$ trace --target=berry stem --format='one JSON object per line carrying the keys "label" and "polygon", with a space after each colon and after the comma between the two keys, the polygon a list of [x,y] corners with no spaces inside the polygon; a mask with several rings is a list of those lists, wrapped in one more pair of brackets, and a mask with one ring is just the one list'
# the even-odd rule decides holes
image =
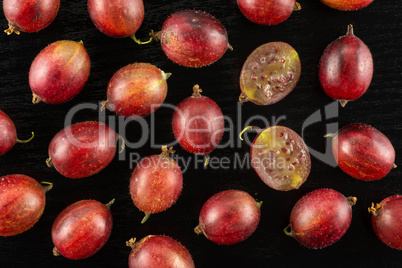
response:
{"label": "berry stem", "polygon": [[149,37],[150,35],[152,39],[156,41],[160,41],[161,31],[156,32],[152,30],[151,31],[149,34]]}
{"label": "berry stem", "polygon": [[194,84],[192,97],[199,97],[201,96],[200,92],[201,94],[202,90],[199,86],[197,83],[195,86]]}
{"label": "berry stem", "polygon": [[160,157],[165,158],[169,158],[169,154],[171,153],[175,153],[175,149],[174,151],[173,147],[170,147],[169,150],[165,144],[163,147],[162,145],[162,154],[161,152]]}
{"label": "berry stem", "polygon": [[353,25],[351,24],[348,25],[346,36],[347,35],[354,35]]}
{"label": "berry stem", "polygon": [[171,73],[166,73],[162,71],[162,76],[164,81],[165,81],[173,74]]}
{"label": "berry stem", "polygon": [[53,164],[50,156],[46,161],[46,164],[49,168],[53,167]]}
{"label": "berry stem", "polygon": [[333,133],[329,133],[325,135],[324,134],[324,138],[332,138],[336,136],[337,135]]}
{"label": "berry stem", "polygon": [[109,104],[108,100],[104,100],[106,101],[102,101],[101,104],[100,111],[104,111],[105,109],[109,109]]}
{"label": "berry stem", "polygon": [[249,101],[248,97],[242,92],[239,97],[239,100],[241,104],[245,104],[244,103]]}
{"label": "berry stem", "polygon": [[295,5],[293,11],[298,11],[302,9],[301,5],[299,4],[301,3],[295,2]]}
{"label": "berry stem", "polygon": [[381,205],[377,203],[377,204],[372,203],[371,207],[368,208],[368,212],[372,214],[376,217],[378,216],[378,211],[381,207]]}
{"label": "berry stem", "polygon": [[114,204],[115,200],[115,198],[113,199],[108,203],[105,205],[110,211],[110,207]]}
{"label": "berry stem", "polygon": [[243,142],[244,138],[243,140],[242,136],[244,133],[245,132],[248,130],[253,130],[257,132],[258,134],[262,132],[261,128],[253,126],[248,126],[242,130],[239,135],[240,140],[242,140]]}
{"label": "berry stem", "polygon": [[20,34],[20,32],[16,27],[9,23],[8,26],[9,28],[3,31],[8,35],[12,35],[10,34],[14,33],[18,35]]}
{"label": "berry stem", "polygon": [[205,158],[204,167],[208,165],[210,160],[210,158],[209,154],[205,154],[204,156]]}
{"label": "berry stem", "polygon": [[122,153],[124,151],[125,147],[125,139],[120,135],[118,135],[117,140],[121,140],[121,144],[119,153]]}
{"label": "berry stem", "polygon": [[341,106],[341,107],[345,107],[348,102],[348,100],[339,100],[339,102]]}
{"label": "berry stem", "polygon": [[356,204],[357,200],[357,198],[355,197],[348,197],[347,199],[350,205],[350,206],[354,206]]}
{"label": "berry stem", "polygon": [[288,226],[284,228],[284,232],[287,236],[292,237],[293,237],[292,229],[290,223]]}
{"label": "berry stem", "polygon": [[199,225],[194,228],[194,232],[198,235],[202,234],[203,233],[202,229],[200,225]]}
{"label": "berry stem", "polygon": [[242,130],[239,135],[240,140],[244,141],[242,140],[244,140],[242,136],[244,132],[248,131],[246,130],[251,130],[254,128],[252,126],[248,126]]}
{"label": "berry stem", "polygon": [[151,214],[149,213],[145,213],[145,215],[141,222],[141,224],[143,224],[147,221]]}
{"label": "berry stem", "polygon": [[53,255],[57,257],[61,255],[59,251],[58,251],[56,247],[55,246],[52,250]]}
{"label": "berry stem", "polygon": [[33,98],[32,97],[32,102],[33,104],[37,104],[41,102],[41,101],[40,97],[35,94],[32,94]]}
{"label": "berry stem", "polygon": [[263,201],[259,201],[258,203],[257,201],[257,205],[260,209],[263,203]]}
{"label": "berry stem", "polygon": [[132,238],[128,241],[126,241],[126,246],[131,247],[129,248],[134,249],[136,246],[136,238]]}
{"label": "berry stem", "polygon": [[25,140],[20,140],[17,138],[16,142],[19,143],[25,144],[26,143],[30,142],[34,137],[34,132],[30,132],[32,133],[32,135],[29,139]]}
{"label": "berry stem", "polygon": [[52,189],[53,188],[53,184],[54,183],[43,181],[39,183],[47,185],[43,187],[44,192],[46,193]]}
{"label": "berry stem", "polygon": [[136,38],[135,35],[132,35],[131,37],[136,43],[140,45],[147,44],[153,41],[153,37],[151,36],[149,40],[145,41],[141,41]]}

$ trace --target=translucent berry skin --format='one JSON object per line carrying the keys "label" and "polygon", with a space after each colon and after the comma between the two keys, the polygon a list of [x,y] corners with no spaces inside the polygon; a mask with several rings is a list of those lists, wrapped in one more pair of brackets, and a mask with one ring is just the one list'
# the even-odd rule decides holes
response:
{"label": "translucent berry skin", "polygon": [[207,239],[217,244],[226,245],[234,244],[243,241],[253,234],[259,224],[260,218],[260,205],[248,193],[238,190],[227,190],[216,194],[209,198],[203,206],[200,212],[199,220],[199,224],[195,229],[196,234],[204,234]]}
{"label": "translucent berry skin", "polygon": [[44,187],[31,177],[25,175],[16,174],[5,176],[0,178],[0,236],[11,236],[23,233],[35,225],[42,215],[44,210],[46,201],[45,198],[46,188]]}
{"label": "translucent berry skin", "polygon": [[242,93],[239,99],[241,102],[250,101],[258,105],[270,105],[278,102],[284,98],[296,87],[301,75],[301,64],[299,56],[295,49],[287,43],[281,42],[271,42],[260,46],[251,53],[243,65],[240,76],[240,86]]}
{"label": "translucent berry skin", "polygon": [[295,7],[296,0],[238,0],[237,2],[240,9],[244,16],[245,16],[251,21],[258,24],[265,25],[275,25],[280,23],[288,19],[292,13]]}
{"label": "translucent berry skin", "polygon": [[3,0],[3,12],[9,23],[9,31],[6,32],[10,35],[13,31],[18,33],[19,31],[26,32],[36,32],[41,30],[47,27],[55,18],[58,12],[60,4],[60,0]]}
{"label": "translucent berry skin", "polygon": [[340,10],[347,11],[357,10],[365,7],[372,3],[375,0],[321,0],[321,2],[330,7],[336,9]]}
{"label": "translucent berry skin", "polygon": [[8,152],[15,144],[17,140],[17,138],[16,129],[14,124],[7,114],[0,110],[0,156]]}
{"label": "translucent berry skin", "polygon": [[219,144],[222,138],[224,130],[224,121],[222,112],[218,105],[211,99],[205,96],[201,96],[200,94],[196,94],[185,99],[178,104],[173,115],[172,122],[173,133],[182,148],[191,153],[207,155]]}
{"label": "translucent berry skin", "polygon": [[372,214],[372,223],[373,229],[376,234],[381,241],[387,245],[395,249],[402,250],[402,195],[394,195],[386,198],[376,205],[378,206],[369,208],[369,210]]}
{"label": "translucent berry skin", "polygon": [[281,191],[287,191],[299,188],[307,179],[310,173],[311,167],[311,160],[308,148],[301,137],[295,132],[287,127],[279,126],[272,126],[262,131],[254,140],[251,149],[252,165],[255,170],[263,182],[273,189]]}
{"label": "translucent berry skin", "polygon": [[86,50],[81,42],[77,42],[66,40],[52,43],[40,52],[35,58],[31,65],[29,73],[29,84],[34,96],[33,103],[37,103],[41,101],[50,104],[60,104],[72,99],[82,90],[88,79],[90,72],[90,60]]}
{"label": "translucent berry skin", "polygon": [[206,12],[193,10],[186,10],[174,13],[165,20],[160,35],[161,46],[164,52],[170,60],[180,65],[188,67],[202,67],[214,63],[223,56],[227,49],[231,47],[228,42],[227,32],[224,26],[214,17]]}
{"label": "translucent berry skin", "polygon": [[319,189],[305,195],[296,203],[291,212],[290,218],[291,234],[299,243],[308,248],[319,249],[329,246],[336,242],[345,234],[349,227],[352,219],[352,211],[351,207],[356,200],[352,201],[337,191],[330,189]]}
{"label": "translucent berry skin", "polygon": [[367,90],[371,82],[373,74],[373,59],[369,48],[357,37],[353,33],[353,28],[350,24],[348,27],[348,33],[334,41],[326,48],[320,60],[319,75],[321,85],[327,95],[336,100],[339,100],[342,106],[346,105],[347,101],[355,100],[361,97]]}
{"label": "translucent berry skin", "polygon": [[351,124],[341,128],[336,134],[333,139],[332,148],[335,159],[342,170],[351,176],[360,180],[371,181],[380,179],[387,175],[394,166],[395,156],[395,151],[391,143],[387,137],[378,130],[371,126],[363,124]]}
{"label": "translucent berry skin", "polygon": [[136,167],[130,179],[130,193],[133,201],[137,208],[148,214],[154,214],[165,210],[174,204],[180,195],[183,185],[183,178],[181,170],[177,163],[172,158],[159,155],[153,155],[143,159]]}
{"label": "translucent berry skin", "polygon": [[194,268],[195,266],[192,257],[186,248],[181,244],[170,237],[159,235],[149,235],[133,245],[133,248],[129,256],[128,263],[129,268],[147,268],[162,267],[171,268],[175,267],[186,268]]}
{"label": "translucent berry skin", "polygon": [[140,27],[144,18],[144,6],[142,0],[88,0],[87,5],[90,18],[98,29],[105,34],[112,37],[119,38],[133,36]]}
{"label": "translucent berry skin", "polygon": [[59,173],[66,177],[74,179],[86,177],[96,174],[106,167],[112,160],[116,152],[116,143],[119,136],[113,130],[103,123],[91,121],[87,121],[74,124],[65,128],[55,135],[50,143],[48,151],[51,163]]}
{"label": "translucent berry skin", "polygon": [[113,225],[113,219],[109,207],[95,200],[83,200],[72,204],[63,210],[57,217],[52,226],[51,235],[54,246],[55,246],[54,253],[56,255],[60,254],[68,259],[77,260],[88,258],[93,255],[101,249],[107,241],[111,233]]}
{"label": "translucent berry skin", "polygon": [[133,63],[122,68],[117,72],[116,72],[109,82],[107,92],[107,103],[110,110],[114,111],[119,115],[126,117],[143,117],[147,116],[159,108],[166,98],[168,87],[166,81],[170,75],[163,72],[155,66],[148,63]]}

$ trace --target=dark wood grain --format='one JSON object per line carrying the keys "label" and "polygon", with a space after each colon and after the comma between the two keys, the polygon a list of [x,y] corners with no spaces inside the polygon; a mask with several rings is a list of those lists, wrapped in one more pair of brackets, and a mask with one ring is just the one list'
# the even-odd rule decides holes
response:
{"label": "dark wood grain", "polygon": [[[0,108],[14,120],[19,138],[26,140],[34,130],[36,138],[28,144],[18,144],[9,152],[0,158],[0,176],[16,173],[26,174],[40,181],[44,180],[54,182],[54,187],[47,195],[47,204],[43,216],[31,230],[14,237],[0,237],[0,267],[126,267],[130,250],[124,243],[132,237],[139,239],[151,234],[166,234],[181,242],[193,256],[196,267],[299,267],[303,264],[315,267],[402,267],[401,252],[388,248],[373,233],[367,208],[374,202],[380,202],[384,197],[402,192],[401,156],[402,152],[402,93],[402,26],[401,17],[402,3],[398,0],[377,0],[365,9],[353,12],[343,12],[331,9],[316,1],[300,1],[303,9],[294,13],[288,20],[276,26],[262,26],[251,23],[240,13],[235,0],[198,1],[182,0],[145,0],[145,19],[136,37],[146,39],[150,30],[160,30],[164,20],[173,12],[184,9],[200,9],[211,13],[226,26],[233,51],[229,51],[217,62],[208,67],[193,69],[181,67],[167,59],[157,42],[140,46],[128,38],[114,39],[103,34],[91,23],[84,0],[62,0],[58,16],[49,27],[37,33],[6,36],[0,36]],[[119,156],[104,170],[95,176],[78,180],[67,179],[45,165],[48,145],[54,135],[64,127],[64,119],[70,109],[82,103],[98,104],[105,99],[108,81],[119,68],[134,62],[148,62],[173,75],[168,80],[168,95],[165,102],[174,105],[191,95],[193,84],[200,84],[204,94],[217,102],[225,115],[233,119],[235,146],[214,150],[210,156],[235,160],[235,154],[244,155],[249,152],[249,145],[238,142],[237,134],[251,116],[260,115],[266,118],[285,116],[281,124],[301,133],[303,124],[309,116],[333,102],[321,89],[318,77],[318,65],[321,54],[329,43],[345,33],[348,24],[353,24],[355,33],[372,51],[374,62],[374,77],[366,95],[339,110],[339,116],[310,126],[304,130],[304,138],[308,146],[322,152],[325,148],[326,123],[334,122],[342,126],[348,123],[364,123],[372,125],[388,136],[396,150],[396,162],[400,167],[391,171],[389,175],[379,181],[369,182],[359,181],[313,157],[311,175],[298,191],[280,192],[268,188],[250,168],[203,168],[200,164],[194,169],[194,157],[176,145],[176,154],[186,158],[193,157],[191,166],[184,174],[184,188],[176,204],[164,212],[152,216],[144,225],[140,224],[143,214],[133,205],[128,190],[129,179],[132,172],[128,159],[129,153],[138,153],[143,157],[161,152],[159,148],[153,148],[149,140],[140,148],[126,148],[127,161],[119,161]],[[63,39],[82,40],[90,56],[92,65],[90,77],[86,86],[76,98],[62,105],[32,104],[28,80],[29,67],[36,54],[48,44]],[[258,106],[248,103],[238,107],[240,69],[247,56],[257,47],[269,41],[286,41],[298,51],[302,64],[302,75],[299,83],[293,92],[283,100],[271,106]],[[340,241],[323,250],[308,250],[282,232],[287,225],[291,209],[295,202],[305,194],[319,188],[333,188],[347,196],[354,195],[359,199],[354,207],[351,227]],[[82,199],[95,199],[106,204],[114,197],[116,201],[111,209],[114,220],[114,226],[110,239],[98,253],[88,259],[75,261],[53,256],[50,232],[53,221],[66,206]],[[198,214],[204,202],[216,192],[229,189],[244,190],[263,202],[260,226],[252,236],[243,242],[232,246],[217,246],[203,237],[194,234],[193,229],[198,223]],[[170,124],[173,110],[162,108],[155,113],[155,140],[159,145],[175,141]],[[131,143],[141,138],[142,131],[139,125],[133,122],[126,126],[125,136]],[[74,116],[74,122],[98,119],[98,110],[84,110]],[[3,28],[7,28],[7,20],[2,15],[0,22]],[[118,122],[118,117],[112,117],[106,123]],[[224,134],[223,141],[230,140],[229,132]],[[253,121],[253,125],[263,126],[262,121]],[[241,121],[236,120],[241,108]],[[151,116],[144,120],[151,123]],[[115,116],[108,111],[106,116]],[[251,132],[247,136],[255,138]]]}

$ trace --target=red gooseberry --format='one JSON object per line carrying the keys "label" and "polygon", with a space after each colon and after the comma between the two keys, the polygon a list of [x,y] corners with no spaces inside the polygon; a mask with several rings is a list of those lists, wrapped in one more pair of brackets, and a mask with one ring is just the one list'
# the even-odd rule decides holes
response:
{"label": "red gooseberry", "polygon": [[133,201],[136,207],[145,213],[145,217],[142,221],[143,224],[151,214],[157,213],[165,210],[174,204],[181,192],[183,184],[183,178],[181,170],[177,163],[173,159],[169,157],[169,153],[174,153],[173,148],[167,148],[167,146],[162,146],[162,154],[149,156],[143,159],[136,167],[130,179],[130,193]]}
{"label": "red gooseberry", "polygon": [[327,95],[334,99],[339,101],[342,107],[346,105],[348,101],[356,100],[362,96],[367,90],[371,82],[373,74],[373,59],[369,49],[359,38],[354,35],[353,26],[349,24],[347,34],[338,38],[338,39],[329,44],[321,56],[319,68],[319,76],[322,87]]}
{"label": "red gooseberry", "polygon": [[285,234],[294,238],[301,244],[308,248],[318,249],[326,247],[338,241],[346,232],[350,225],[352,217],[352,211],[351,207],[356,203],[357,197],[351,197],[347,198],[339,192],[332,189],[318,189],[307,194],[300,199],[294,206],[291,212],[289,226],[285,228]]}
{"label": "red gooseberry", "polygon": [[132,250],[129,256],[128,263],[129,268],[149,268],[160,267],[173,268],[177,267],[184,268],[194,268],[195,266],[192,257],[186,248],[179,242],[169,237],[160,235],[149,235],[137,242],[133,238],[125,244],[133,249]]}
{"label": "red gooseberry", "polygon": [[9,28],[5,32],[9,35],[13,33],[20,34],[20,31],[25,32],[36,32],[41,30],[47,27],[55,18],[58,12],[60,4],[60,0],[45,0],[47,1],[39,0],[3,0],[3,10],[4,14],[8,21]]}
{"label": "red gooseberry", "polygon": [[35,58],[31,65],[29,73],[29,84],[33,94],[33,98],[32,102],[35,104],[40,102],[44,102],[50,104],[60,104],[72,99],[82,90],[88,79],[90,72],[90,60],[86,50],[81,42],[76,42],[67,40],[63,40],[52,43],[42,50]]}
{"label": "red gooseberry", "polygon": [[85,121],[68,126],[56,134],[50,143],[48,148],[49,156],[46,162],[49,167],[53,167],[61,174],[66,177],[74,179],[86,177],[93,175],[101,171],[111,162],[115,155],[116,151],[116,143],[120,136],[113,130],[106,125],[102,123],[94,121]]}
{"label": "red gooseberry", "polygon": [[103,247],[107,241],[111,233],[113,225],[112,215],[110,211],[110,206],[114,203],[114,199],[106,205],[94,200],[82,200],[72,204],[65,208],[56,218],[52,226],[51,235],[54,246],[53,250],[53,254],[57,256],[61,255],[69,259],[77,260],[87,258],[93,255]]}
{"label": "red gooseberry", "polygon": [[147,116],[159,108],[165,100],[167,93],[167,84],[166,80],[170,77],[171,73],[166,73],[149,63],[136,63],[125,66],[113,75],[113,76],[109,82],[107,92],[107,101],[103,102],[104,107],[106,107],[120,115],[126,117],[143,117]]}
{"label": "red gooseberry", "polygon": [[174,136],[181,146],[182,148],[191,153],[200,154],[204,155],[206,158],[205,166],[209,161],[209,153],[218,145],[222,138],[224,130],[224,120],[222,112],[218,105],[214,101],[207,97],[200,94],[202,91],[198,85],[193,86],[193,92],[192,96],[185,99],[177,105],[172,118],[172,125]]}
{"label": "red gooseberry", "polygon": [[25,232],[36,224],[42,215],[45,207],[46,200],[45,193],[52,189],[53,183],[41,182],[47,186],[43,186],[31,177],[19,174],[14,174],[1,177],[0,182],[0,236],[13,236]]}
{"label": "red gooseberry", "polygon": [[257,203],[248,193],[238,190],[227,190],[218,193],[209,198],[201,208],[199,219],[199,224],[195,229],[195,234],[204,234],[206,238],[215,243],[225,245],[230,245],[243,241],[253,234],[259,224],[260,218],[260,207],[262,202]]}

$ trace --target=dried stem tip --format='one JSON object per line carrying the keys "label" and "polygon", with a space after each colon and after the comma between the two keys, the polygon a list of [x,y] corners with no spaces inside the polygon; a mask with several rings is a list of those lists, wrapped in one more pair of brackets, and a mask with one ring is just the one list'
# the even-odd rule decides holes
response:
{"label": "dried stem tip", "polygon": [[368,212],[372,214],[377,217],[378,213],[378,211],[381,207],[381,205],[377,203],[377,204],[372,203],[371,207],[368,208]]}
{"label": "dried stem tip", "polygon": [[350,206],[354,206],[356,204],[357,200],[357,198],[355,197],[348,197],[347,199],[350,205]]}
{"label": "dried stem tip", "polygon": [[169,154],[171,153],[175,153],[175,149],[174,151],[173,147],[170,147],[169,150],[165,144],[163,147],[162,145],[162,154],[161,152],[160,157],[165,158],[169,158]]}
{"label": "dried stem tip", "polygon": [[351,24],[349,24],[348,27],[346,35],[354,35],[353,25]]}
{"label": "dried stem tip", "polygon": [[194,228],[194,232],[198,235],[202,234],[203,233],[202,229],[200,225],[198,225],[198,226]]}
{"label": "dried stem tip", "polygon": [[200,92],[201,94],[202,90],[199,86],[198,83],[196,86],[195,84],[193,88],[193,92],[192,96],[195,97],[199,97],[201,96]]}
{"label": "dried stem tip", "polygon": [[133,250],[136,246],[136,238],[132,238],[128,241],[126,241],[126,246],[131,247]]}

